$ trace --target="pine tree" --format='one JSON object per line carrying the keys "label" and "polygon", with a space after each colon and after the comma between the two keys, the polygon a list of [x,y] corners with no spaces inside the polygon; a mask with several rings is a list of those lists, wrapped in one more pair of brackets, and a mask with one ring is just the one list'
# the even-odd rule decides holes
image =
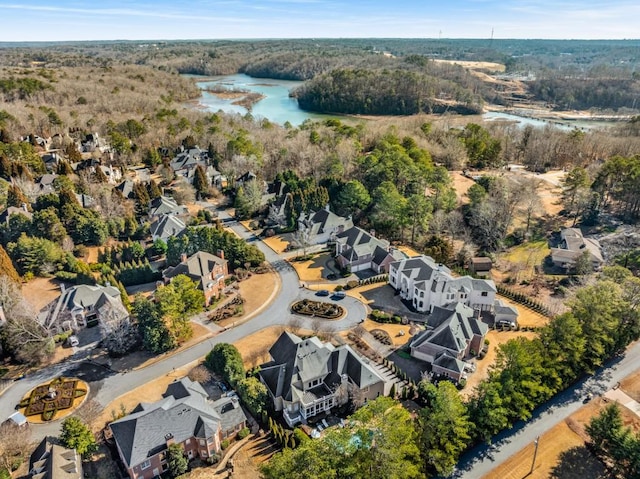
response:
{"label": "pine tree", "polygon": [[8,189],[7,196],[7,207],[13,206],[14,207],[21,207],[26,204],[29,208],[29,201],[20,188],[16,185],[11,184]]}
{"label": "pine tree", "polygon": [[208,182],[204,168],[200,165],[198,165],[195,171],[193,181],[193,186],[197,192],[201,194],[201,195],[205,195],[208,191],[209,186]]}

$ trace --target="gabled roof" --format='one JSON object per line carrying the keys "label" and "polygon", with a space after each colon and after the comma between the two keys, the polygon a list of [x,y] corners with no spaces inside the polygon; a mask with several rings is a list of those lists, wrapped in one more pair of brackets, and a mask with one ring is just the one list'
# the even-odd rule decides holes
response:
{"label": "gabled roof", "polygon": [[584,238],[580,229],[576,228],[569,228],[561,230],[560,234],[562,241],[558,248],[551,248],[552,260],[559,262],[566,262],[571,263],[575,261],[585,250],[588,251],[593,261],[601,263],[604,261],[599,241],[591,238]]}
{"label": "gabled roof", "polygon": [[133,198],[133,193],[134,181],[130,180],[125,180],[115,187],[115,188],[120,191],[123,197],[126,198]]}
{"label": "gabled roof", "polygon": [[[221,419],[218,412],[202,393],[202,387],[187,378],[179,380],[182,386],[170,385],[163,400],[150,404],[140,403],[135,412],[110,424],[111,429],[128,468],[144,462],[148,458],[167,448],[167,439],[172,437],[176,443],[180,443],[189,438],[206,438],[218,433],[220,429]],[[172,391],[177,393],[183,397],[176,398],[168,393]]]}
{"label": "gabled roof", "polygon": [[352,227],[340,233],[336,236],[338,242],[345,246],[342,250],[341,255],[346,258],[351,262],[368,255],[373,256],[377,248],[380,248],[387,252],[390,245],[388,241],[377,238],[359,227]]}
{"label": "gabled roof", "polygon": [[45,437],[32,454],[30,458],[30,471],[32,479],[80,479],[84,476],[80,457],[74,449],[68,449],[60,445],[53,443],[50,438]]}
{"label": "gabled roof", "polygon": [[397,271],[411,279],[417,281],[430,281],[434,276],[435,272],[442,271],[449,274],[450,270],[445,266],[441,264],[436,264],[435,261],[429,256],[423,255],[421,256],[413,257],[397,261],[390,264],[390,270]]}
{"label": "gabled roof", "polygon": [[153,238],[157,237],[165,241],[174,236],[178,236],[185,231],[186,225],[180,218],[169,214],[164,214],[155,220],[150,227],[150,232]]}
{"label": "gabled roof", "polygon": [[198,164],[206,168],[208,157],[208,152],[197,147],[178,153],[170,163],[171,168],[179,175],[182,170],[195,170]]}
{"label": "gabled roof", "polygon": [[161,196],[150,201],[149,208],[149,216],[159,216],[167,214],[179,215],[184,214],[188,212],[185,206],[178,205],[176,201],[173,198],[165,196]]}
{"label": "gabled roof", "polygon": [[438,354],[433,362],[433,364],[443,368],[460,374],[464,372],[465,363],[453,356],[447,351],[443,351]]}
{"label": "gabled roof", "polygon": [[475,317],[473,309],[461,303],[451,303],[448,308],[435,307],[432,313],[427,317],[427,325],[428,329],[416,337],[411,343],[411,347],[419,349],[421,345],[426,343],[438,346],[459,353],[465,350],[474,335],[484,336],[488,330],[488,326]]}
{"label": "gabled roof", "polygon": [[213,407],[217,412],[221,419],[221,429],[223,432],[233,430],[237,425],[241,424],[247,420],[246,416],[237,399],[233,397],[222,397],[213,403]]}
{"label": "gabled roof", "polygon": [[205,290],[208,283],[212,281],[211,273],[216,265],[225,265],[227,261],[215,255],[203,251],[199,251],[187,259],[176,266],[167,268],[163,273],[164,277],[169,279],[181,274],[186,275],[191,279],[198,283],[200,289]]}
{"label": "gabled roof", "polygon": [[[269,350],[274,361],[262,366],[260,374],[264,383],[274,397],[280,397],[288,401],[299,401],[307,404],[311,402],[317,397],[330,394],[336,385],[341,383],[344,375],[361,389],[385,380],[368,365],[364,362],[356,352],[347,345],[343,345],[336,347],[329,343],[322,343],[316,336],[304,340],[289,332],[284,332]],[[313,379],[320,379],[321,383],[311,388],[305,387]]]}
{"label": "gabled roof", "polygon": [[26,206],[22,207],[23,208],[18,207],[10,206],[3,211],[0,215],[0,222],[8,223],[11,216],[15,214],[19,214],[23,215],[30,220],[31,220],[33,216],[32,213],[27,210]]}

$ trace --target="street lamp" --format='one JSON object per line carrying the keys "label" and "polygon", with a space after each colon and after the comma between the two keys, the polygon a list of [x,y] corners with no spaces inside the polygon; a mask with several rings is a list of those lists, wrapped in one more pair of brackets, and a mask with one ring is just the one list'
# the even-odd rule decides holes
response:
{"label": "street lamp", "polygon": [[528,473],[531,474],[532,474],[534,469],[536,458],[538,450],[539,440],[539,436],[535,438],[534,445],[535,447],[534,452],[533,459],[530,472]]}

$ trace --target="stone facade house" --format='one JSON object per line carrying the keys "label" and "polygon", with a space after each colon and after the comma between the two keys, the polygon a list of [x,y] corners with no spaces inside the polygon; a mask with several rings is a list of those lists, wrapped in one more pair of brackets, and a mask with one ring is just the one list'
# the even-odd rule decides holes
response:
{"label": "stone facade house", "polygon": [[349,267],[352,272],[358,272],[370,269],[378,274],[389,273],[389,264],[407,257],[405,254],[398,250],[390,247],[390,243],[386,240],[380,239],[360,228],[353,227],[335,235],[336,245],[336,261],[342,269]]}
{"label": "stone facade house", "polygon": [[208,253],[200,251],[189,257],[183,255],[181,263],[174,267],[167,268],[163,273],[163,278],[165,283],[169,283],[173,278],[179,275],[185,275],[197,283],[199,289],[204,292],[206,305],[209,305],[213,299],[218,298],[224,290],[225,286],[225,280],[228,275],[228,262],[224,258],[224,252],[220,251],[218,256]]}
{"label": "stone facade house", "polygon": [[349,389],[356,389],[365,401],[388,393],[386,381],[371,365],[347,345],[335,347],[330,343],[323,343],[316,337],[305,339],[284,331],[269,351],[273,361],[261,366],[260,378],[266,386],[276,411],[282,411],[284,418],[290,427],[300,423],[306,423],[308,419],[347,402]]}
{"label": "stone facade house", "polygon": [[109,331],[111,323],[129,319],[129,314],[122,302],[120,292],[115,286],[88,285],[79,285],[68,288],[61,285],[62,290],[61,295],[41,312],[40,319],[44,326],[53,333],[59,333],[67,331],[75,331],[102,323],[105,331]]}
{"label": "stone facade house", "polygon": [[351,218],[345,218],[337,215],[330,211],[328,204],[327,207],[316,212],[312,212],[307,215],[302,213],[298,220],[298,231],[304,235],[308,243],[312,245],[319,244],[324,244],[330,241],[334,241],[339,234],[353,227],[353,222]]}
{"label": "stone facade house", "polygon": [[457,302],[446,308],[435,306],[426,323],[427,329],[412,340],[410,344],[411,355],[416,358],[431,363],[434,373],[442,374],[458,381],[464,376],[464,359],[479,352],[483,348],[485,336],[488,331],[488,326],[481,321],[476,311],[461,303]]}
{"label": "stone facade house", "polygon": [[246,426],[247,420],[236,398],[224,397],[214,402],[210,401],[208,395],[199,383],[193,382],[186,377],[169,385],[161,400],[154,403],[140,403],[131,414],[109,424],[120,457],[131,479],[150,479],[158,477],[167,471],[167,450],[170,444],[181,444],[188,459],[199,458],[204,460],[221,451],[221,444],[224,439],[233,437]]}

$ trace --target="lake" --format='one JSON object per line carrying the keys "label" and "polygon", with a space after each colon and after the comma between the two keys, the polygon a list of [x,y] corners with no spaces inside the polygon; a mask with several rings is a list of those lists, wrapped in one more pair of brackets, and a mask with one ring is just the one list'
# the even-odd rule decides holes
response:
{"label": "lake", "polygon": [[[250,113],[256,118],[264,118],[281,125],[288,121],[294,126],[298,126],[307,119],[318,120],[330,118],[349,118],[341,115],[327,115],[308,112],[299,108],[297,99],[289,97],[290,92],[304,82],[273,79],[254,78],[244,74],[235,74],[226,76],[206,77],[206,81],[197,81],[199,77],[194,75],[184,75],[196,79],[198,87],[203,90],[199,103],[207,110],[215,112],[221,110],[227,113],[235,113],[244,115],[250,111],[243,106],[234,104],[239,98],[228,99],[204,90],[213,87],[222,87],[229,90],[243,90],[264,95],[263,99],[253,104]],[[520,126],[530,125],[536,127],[544,127],[550,124],[560,129],[569,130],[576,128],[584,129],[599,128],[605,126],[610,126],[614,123],[584,120],[576,121],[562,120],[550,122],[549,121],[499,112],[488,112],[481,115],[485,121],[507,121],[516,122]]]}
{"label": "lake", "polygon": [[[264,118],[281,125],[288,121],[294,126],[298,126],[308,119],[319,119],[334,118],[339,116],[325,115],[307,112],[299,108],[297,99],[289,97],[289,92],[302,84],[304,82],[270,79],[254,78],[244,74],[235,74],[226,76],[208,77],[206,81],[197,82],[198,87],[202,89],[213,87],[223,87],[230,90],[237,89],[258,93],[266,97],[253,105],[250,113],[256,118]],[[221,110],[228,113],[237,113],[243,115],[249,112],[248,108],[232,104],[238,99],[226,99],[204,90],[199,103],[209,111],[216,111]]]}

